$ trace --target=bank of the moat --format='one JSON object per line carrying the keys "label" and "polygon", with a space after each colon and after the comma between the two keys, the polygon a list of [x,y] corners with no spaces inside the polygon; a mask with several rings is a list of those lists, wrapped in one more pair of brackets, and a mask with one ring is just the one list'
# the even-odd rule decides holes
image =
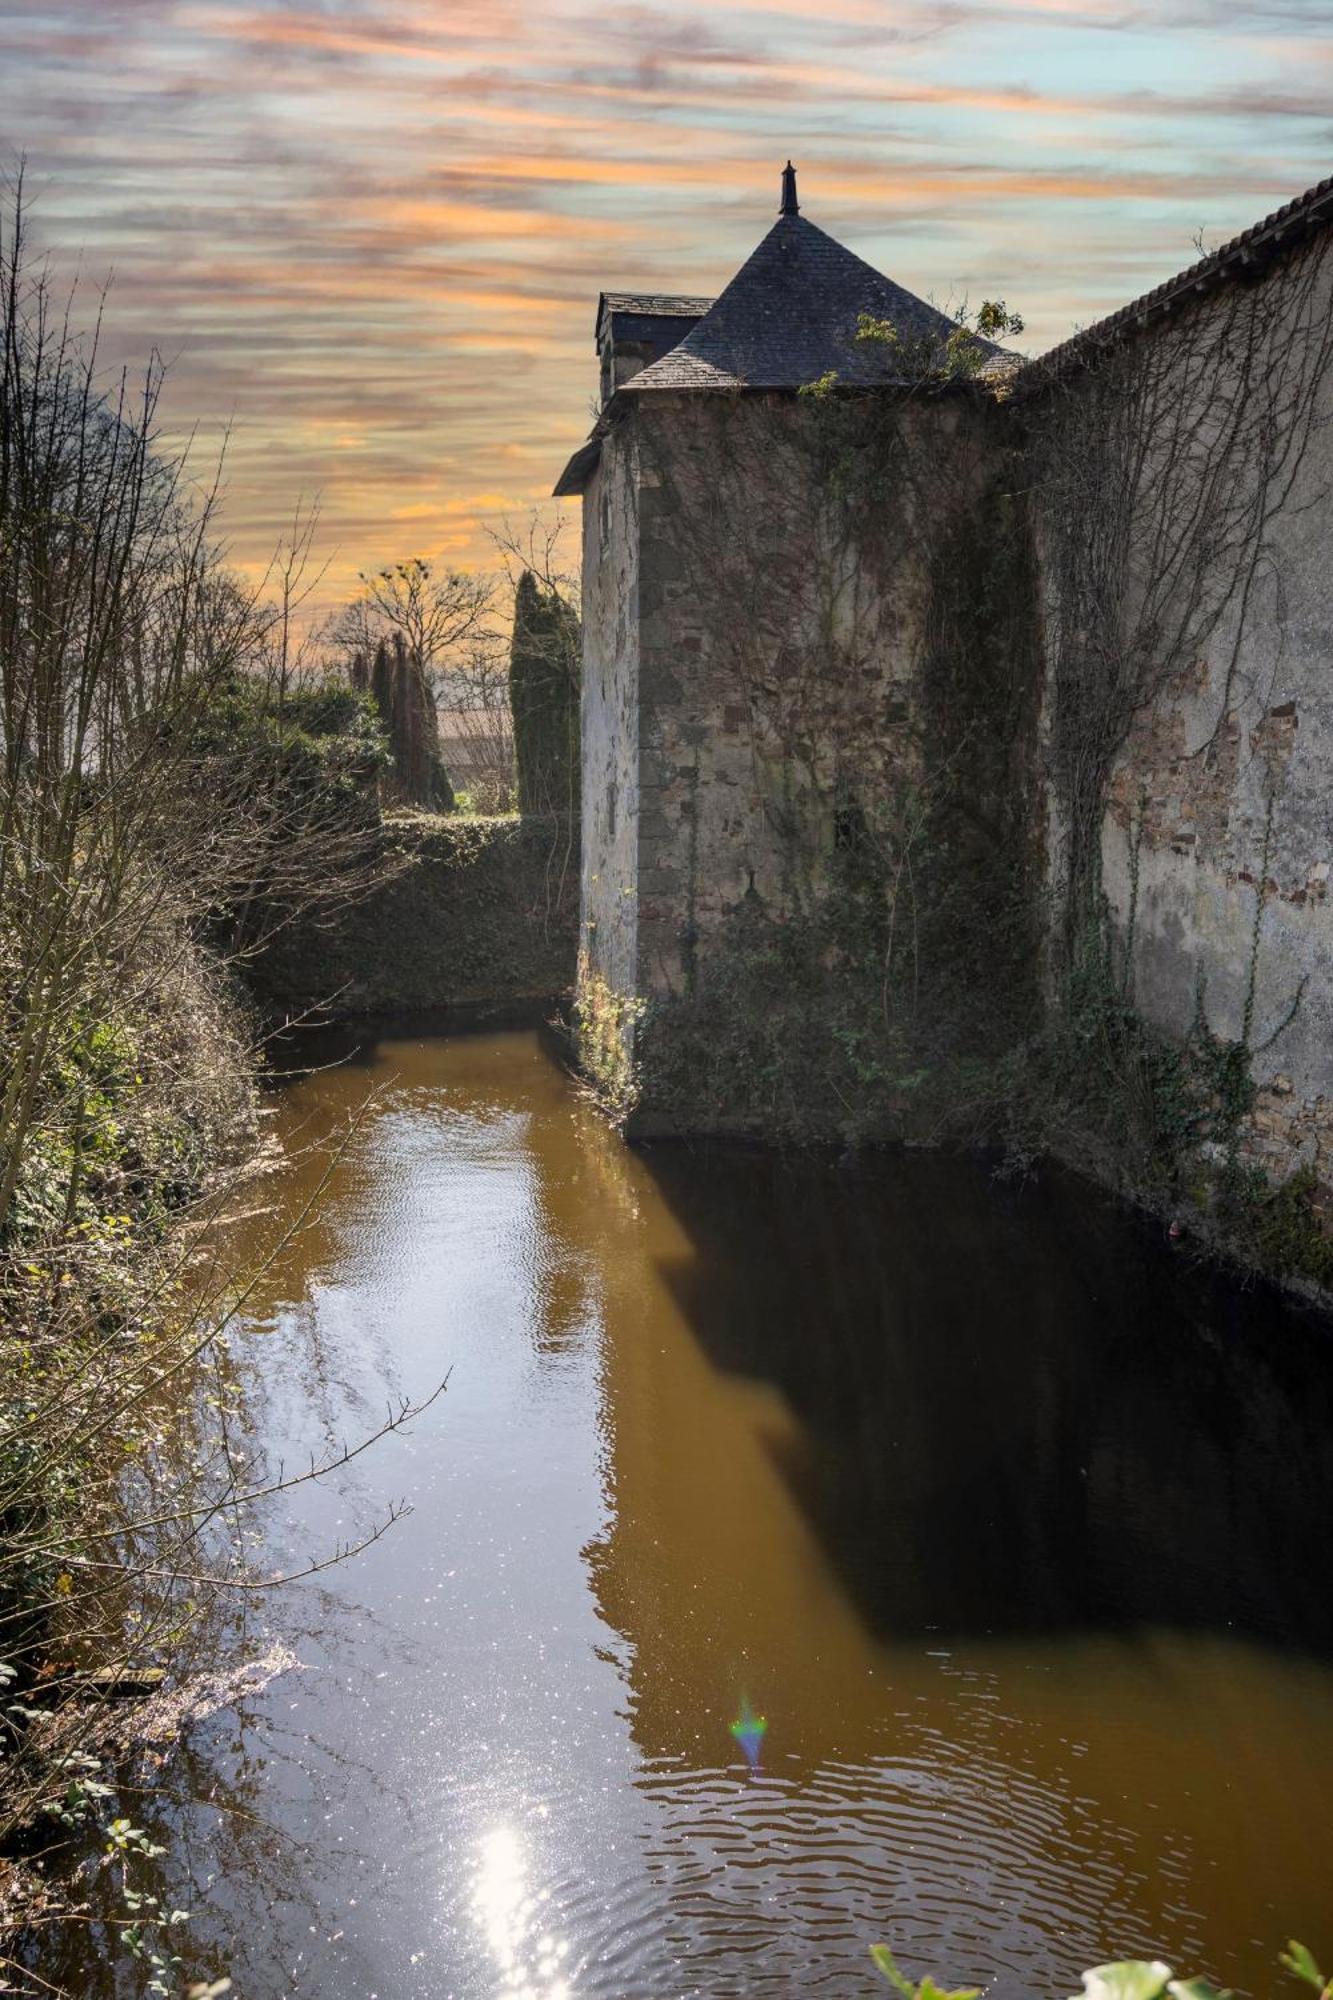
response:
{"label": "bank of the moat", "polygon": [[278,929],[248,969],[250,989],[270,1013],[357,1019],[447,1014],[450,1010],[553,1010],[572,983],[577,919],[579,840],[567,816],[445,815],[417,811],[386,814],[377,836],[380,871],[370,894]]}
{"label": "bank of the moat", "polygon": [[[996,2000],[1072,1992],[1080,1969],[1116,1953],[1154,1954],[1264,1995],[1286,1936],[1327,1937],[1326,1785],[1333,1758],[1333,1636],[1326,1574],[1333,1494],[1333,1382],[1324,1327],[1196,1267],[1107,1198],[1054,1170],[1018,1185],[945,1155],[867,1156],[852,1164],[738,1148],[624,1147],[533,1033],[312,1048],[323,1066],[272,1100],[290,1161],[268,1198],[297,1205],[314,1190],[368,1092],[374,1097],[304,1230],[268,1274],[231,1338],[250,1445],[274,1462],[364,1432],[394,1395],[418,1395],[449,1369],[448,1394],[403,1437],[266,1510],[258,1568],[297,1567],[410,1496],[414,1512],[356,1564],[271,1594],[222,1648],[288,1641],[301,1665],[189,1733],[149,1823],[168,1851],[149,1868],[167,1906],[189,1907],[186,1960],[254,2000],[320,1993],[350,2000],[573,1994],[613,1999],[882,1993],[865,1949],[886,1935],[908,1965],[986,1984]],[[76,1925],[45,1965],[94,2000],[124,1991],[105,1936]],[[732,1727],[747,1711],[766,1720],[751,1766]]]}

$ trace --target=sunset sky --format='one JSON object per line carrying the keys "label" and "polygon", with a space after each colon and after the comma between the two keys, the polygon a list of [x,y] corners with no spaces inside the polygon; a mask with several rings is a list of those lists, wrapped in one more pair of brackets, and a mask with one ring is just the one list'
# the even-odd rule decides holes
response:
{"label": "sunset sky", "polygon": [[366,564],[419,553],[462,565],[487,563],[486,524],[544,500],[566,456],[586,432],[595,376],[591,326],[600,288],[717,290],[771,224],[786,155],[799,164],[803,211],[901,283],[938,301],[1002,296],[1028,320],[1021,346],[1036,352],[1193,260],[1196,234],[1210,247],[1333,169],[1333,10],[1326,0],[955,0],[721,0],[603,6],[578,0],[0,0],[0,149],[27,155],[35,241],[64,269],[80,259],[89,298],[113,274],[107,354],[137,360],[157,345],[172,363],[166,416],[209,453],[230,426],[225,523],[236,560],[259,568],[299,497],[320,496],[333,596]]}

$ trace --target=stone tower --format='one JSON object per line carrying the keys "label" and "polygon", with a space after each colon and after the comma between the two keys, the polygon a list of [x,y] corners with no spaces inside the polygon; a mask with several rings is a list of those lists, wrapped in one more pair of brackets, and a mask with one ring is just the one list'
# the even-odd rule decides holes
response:
{"label": "stone tower", "polygon": [[[583,499],[584,751],[581,993],[585,1019],[598,1010],[607,1047],[666,1049],[674,1021],[743,1003],[720,992],[746,940],[815,922],[825,903],[831,861],[885,819],[878,803],[918,778],[922,565],[931,562],[907,487],[878,499],[862,522],[828,500],[869,398],[913,458],[954,454],[963,483],[982,477],[979,451],[964,447],[979,422],[964,396],[917,399],[912,392],[958,332],[955,322],[879,273],[800,214],[793,167],[787,166],[778,219],[717,300],[604,296],[597,321],[604,400],[596,426],[555,489]],[[660,1059],[642,1067],[639,1124],[711,1123]],[[973,363],[990,364],[998,351],[976,340]]]}

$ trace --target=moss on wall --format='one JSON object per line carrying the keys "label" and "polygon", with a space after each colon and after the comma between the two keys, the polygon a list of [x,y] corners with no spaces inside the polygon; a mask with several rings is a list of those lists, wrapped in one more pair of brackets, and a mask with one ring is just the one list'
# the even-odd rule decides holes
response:
{"label": "moss on wall", "polygon": [[382,836],[395,870],[374,896],[332,914],[325,923],[296,925],[280,934],[250,970],[254,989],[264,1003],[287,1011],[315,1007],[343,1017],[421,1013],[456,1007],[501,1006],[550,1000],[567,990],[573,981],[577,916],[577,836],[564,818],[469,817],[415,813],[386,818]]}

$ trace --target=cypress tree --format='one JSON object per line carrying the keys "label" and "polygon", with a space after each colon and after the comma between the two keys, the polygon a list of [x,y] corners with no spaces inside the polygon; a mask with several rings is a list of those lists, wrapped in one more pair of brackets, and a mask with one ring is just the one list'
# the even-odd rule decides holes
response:
{"label": "cypress tree", "polygon": [[440,754],[437,714],[427,679],[418,657],[409,651],[402,633],[397,632],[377,645],[369,676],[370,688],[386,730],[393,762],[394,788],[404,803],[422,805],[441,811],[452,811],[456,800]]}
{"label": "cypress tree", "polygon": [[580,727],[579,722],[580,632],[578,616],[557,590],[544,591],[532,571],[523,571],[516,592],[510,667],[510,689],[519,810],[523,814],[577,812],[580,798]]}

